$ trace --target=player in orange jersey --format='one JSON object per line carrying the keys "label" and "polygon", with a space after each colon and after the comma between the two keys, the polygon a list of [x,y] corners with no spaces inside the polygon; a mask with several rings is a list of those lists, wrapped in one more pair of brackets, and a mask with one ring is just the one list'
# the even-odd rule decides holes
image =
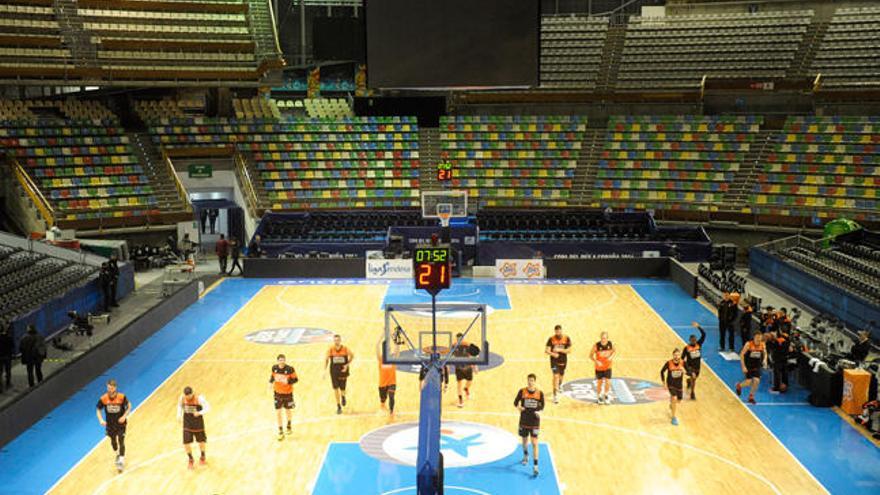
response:
{"label": "player in orange jersey", "polygon": [[672,355],[672,359],[665,363],[660,372],[661,380],[666,384],[670,397],[671,424],[675,425],[679,425],[676,414],[677,404],[683,399],[683,378],[686,371],[684,362],[681,358],[680,351],[675,349]]}
{"label": "player in orange jersey", "polygon": [[342,406],[346,406],[346,399],[345,392],[350,370],[350,366],[354,358],[354,354],[345,346],[341,342],[341,336],[337,334],[333,336],[334,342],[327,352],[325,362],[325,369],[329,367],[332,385],[337,403],[337,414],[342,414]]}
{"label": "player in orange jersey", "polygon": [[127,424],[127,418],[131,409],[131,404],[125,394],[118,392],[116,380],[111,379],[106,384],[107,393],[101,396],[97,404],[96,414],[100,424],[105,427],[106,435],[110,438],[112,447],[116,455],[115,464],[117,471],[121,472],[124,467],[124,459],[126,450],[125,443],[125,436]]}
{"label": "player in orange jersey", "polygon": [[610,385],[610,381],[612,377],[612,361],[616,351],[612,343],[608,338],[608,332],[602,332],[600,336],[600,341],[593,345],[589,356],[595,365],[597,404],[610,404],[612,399],[609,397]]}
{"label": "player in orange jersey", "polygon": [[[376,347],[376,352],[379,370],[379,385],[378,390],[379,392],[380,406],[383,410],[386,409],[386,399],[388,404],[387,408],[389,412],[389,416],[393,419],[394,415],[396,387],[396,365],[383,362],[382,347],[382,342],[381,338]],[[396,348],[394,354],[398,354]]]}
{"label": "player in orange jersey", "polygon": [[198,443],[200,451],[200,465],[206,465],[206,444],[207,440],[204,421],[204,415],[210,411],[210,406],[203,395],[196,395],[191,387],[188,386],[183,389],[183,394],[179,400],[177,415],[183,426],[183,442],[185,451],[188,457],[188,467],[190,470],[194,469],[194,461],[192,453],[192,444],[194,440]]}
{"label": "player in orange jersey", "polygon": [[292,434],[292,411],[295,406],[293,394],[293,385],[298,382],[298,378],[294,368],[286,363],[286,358],[284,354],[278,354],[276,363],[272,368],[269,382],[273,388],[274,394],[274,405],[276,413],[278,428],[278,441],[284,440],[284,431],[282,427],[282,414],[281,410],[285,408],[287,421],[287,435]]}
{"label": "player in orange jersey", "polygon": [[520,389],[514,401],[514,406],[520,411],[519,434],[522,440],[523,458],[521,463],[525,466],[528,462],[528,443],[531,438],[533,458],[533,475],[538,477],[538,461],[539,455],[538,436],[540,428],[540,411],[544,410],[545,400],[543,392],[536,387],[536,378],[535,374],[528,374],[527,379],[527,387]]}
{"label": "player in orange jersey", "polygon": [[558,399],[557,394],[561,389],[562,382],[567,364],[567,356],[572,351],[570,338],[562,333],[562,326],[557,324],[554,328],[554,335],[549,338],[545,346],[545,354],[550,355],[550,364],[553,375],[553,404],[558,403]]}
{"label": "player in orange jersey", "polygon": [[750,390],[748,402],[752,404],[756,403],[754,395],[759,386],[761,377],[761,369],[767,365],[767,354],[765,345],[763,341],[763,334],[757,332],[751,341],[744,346],[740,354],[741,358],[741,369],[745,376],[745,380],[736,384],[736,391],[737,395],[741,395],[743,386],[749,386]]}
{"label": "player in orange jersey", "polygon": [[695,335],[689,335],[689,343],[685,347],[682,353],[682,359],[685,363],[688,378],[687,382],[690,398],[695,401],[695,385],[701,370],[701,356],[702,346],[705,341],[706,334],[703,328],[696,322],[692,322],[692,326],[700,331],[700,336],[699,340]]}

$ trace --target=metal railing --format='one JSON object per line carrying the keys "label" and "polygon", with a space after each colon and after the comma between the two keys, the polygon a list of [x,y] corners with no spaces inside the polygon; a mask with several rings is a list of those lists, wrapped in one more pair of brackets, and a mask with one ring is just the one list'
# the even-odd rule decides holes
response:
{"label": "metal railing", "polygon": [[9,163],[14,175],[22,188],[29,197],[46,223],[48,228],[54,227],[55,222],[55,213],[53,208],[49,202],[42,193],[36,183],[30,177],[18,161],[12,158]]}
{"label": "metal railing", "polygon": [[167,152],[163,149],[162,154],[163,161],[176,187],[179,197],[183,203],[186,211],[191,212],[194,210],[185,187],[180,179],[172,162]]}
{"label": "metal railing", "polygon": [[258,217],[259,209],[259,200],[253,185],[248,168],[246,160],[242,153],[236,151],[234,154],[235,172],[242,190],[248,211],[253,218]]}

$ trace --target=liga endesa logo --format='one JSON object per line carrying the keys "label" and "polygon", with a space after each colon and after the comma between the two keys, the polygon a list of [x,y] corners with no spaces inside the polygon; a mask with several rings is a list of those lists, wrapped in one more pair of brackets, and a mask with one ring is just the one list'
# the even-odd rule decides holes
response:
{"label": "liga endesa logo", "polygon": [[325,342],[331,342],[332,338],[333,332],[324,329],[297,327],[291,328],[280,328],[259,330],[246,335],[244,339],[250,342],[259,344],[282,345],[292,345]]}
{"label": "liga endesa logo", "polygon": [[[444,466],[450,468],[475,466],[495,462],[508,456],[517,448],[518,439],[509,432],[493,426],[477,423],[454,421],[442,421],[441,428],[440,449],[443,455]],[[361,438],[360,447],[364,453],[378,460],[415,467],[418,454],[418,422],[409,422],[383,427],[368,433]]]}
{"label": "liga endesa logo", "polygon": [[[669,396],[668,392],[663,385],[647,380],[623,377],[611,379],[611,396],[614,404],[621,404],[625,405],[642,404],[668,400]],[[595,387],[595,378],[584,378],[563,383],[561,387],[563,395],[575,400],[588,403],[596,403],[598,397]]]}
{"label": "liga endesa logo", "polygon": [[369,275],[376,277],[383,277],[389,274],[407,275],[411,274],[412,269],[409,265],[405,266],[393,265],[387,261],[379,265],[372,264],[368,266]]}

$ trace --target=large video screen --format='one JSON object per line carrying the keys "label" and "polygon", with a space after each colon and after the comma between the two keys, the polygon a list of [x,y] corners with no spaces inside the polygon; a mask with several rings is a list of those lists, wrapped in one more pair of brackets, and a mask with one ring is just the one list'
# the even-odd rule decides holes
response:
{"label": "large video screen", "polygon": [[538,82],[539,32],[539,0],[366,0],[367,61],[368,85],[374,88],[512,87],[535,86]]}

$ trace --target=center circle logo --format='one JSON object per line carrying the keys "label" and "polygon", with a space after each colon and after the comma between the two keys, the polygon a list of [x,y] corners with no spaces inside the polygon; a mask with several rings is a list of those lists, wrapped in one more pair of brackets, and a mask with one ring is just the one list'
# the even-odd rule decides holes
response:
{"label": "center circle logo", "polygon": [[330,342],[332,341],[333,332],[323,329],[299,327],[293,327],[289,328],[283,328],[265,329],[250,333],[245,336],[246,341],[259,344],[284,345],[311,344],[311,343]]}
{"label": "center circle logo", "polygon": [[[612,378],[611,383],[611,396],[614,404],[621,404],[625,405],[642,404],[668,400],[669,396],[665,387],[658,383],[641,379],[622,377],[624,378]],[[563,383],[561,387],[563,395],[575,400],[588,403],[596,403],[597,397],[594,378],[584,378]]]}
{"label": "center circle logo", "polygon": [[[485,424],[456,421],[442,421],[441,426],[441,437],[440,448],[443,455],[444,467],[467,467],[491,463],[503,459],[515,451],[518,446],[519,439],[505,430]],[[418,432],[419,426],[417,422],[409,422],[383,427],[366,434],[360,439],[360,446],[363,452],[377,460],[415,467],[418,453]]]}
{"label": "center circle logo", "polygon": [[[502,365],[504,361],[502,356],[495,353],[489,352],[489,361],[487,365],[477,365],[478,371],[482,372],[496,368]],[[408,364],[406,365],[399,365],[397,369],[402,372],[413,373],[420,373],[421,369],[421,364]],[[399,355],[399,359],[416,359],[415,354],[411,349],[401,351]]]}

